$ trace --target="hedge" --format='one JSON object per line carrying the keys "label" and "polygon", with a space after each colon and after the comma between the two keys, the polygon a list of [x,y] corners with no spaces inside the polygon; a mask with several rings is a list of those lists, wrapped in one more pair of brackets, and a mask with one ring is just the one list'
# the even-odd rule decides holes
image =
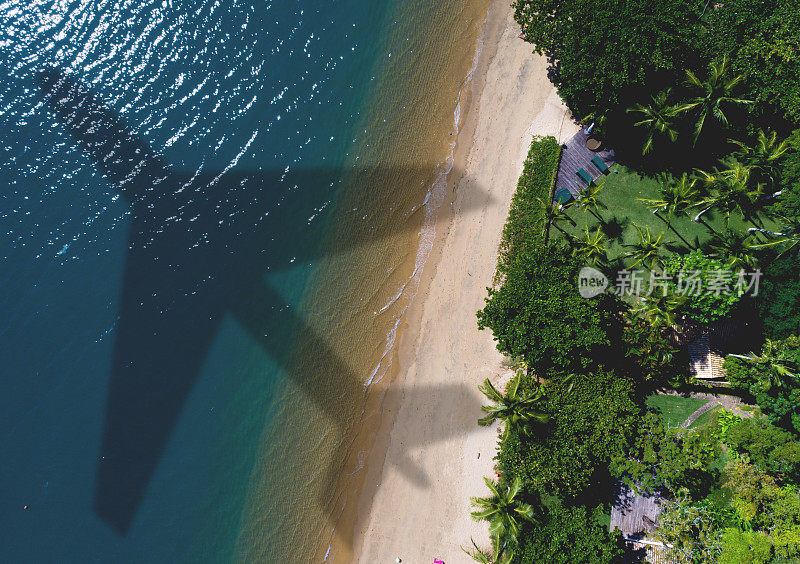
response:
{"label": "hedge", "polygon": [[534,137],[512,200],[507,220],[503,230],[498,255],[497,277],[504,275],[512,258],[530,243],[540,241],[543,235],[545,217],[542,202],[552,202],[552,189],[558,169],[562,147],[553,136]]}

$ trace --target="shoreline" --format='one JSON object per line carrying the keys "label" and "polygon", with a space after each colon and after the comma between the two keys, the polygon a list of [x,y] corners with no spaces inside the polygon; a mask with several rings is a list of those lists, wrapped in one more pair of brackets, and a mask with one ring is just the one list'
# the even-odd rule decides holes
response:
{"label": "shoreline", "polygon": [[[461,301],[457,310],[463,342],[480,351],[474,363],[465,363],[466,372],[445,370],[439,382],[467,383],[461,392],[471,398],[432,398],[429,406],[411,405],[396,393],[372,417],[378,419],[377,433],[365,462],[352,535],[353,551],[342,550],[342,540],[334,540],[331,561],[393,561],[397,557],[409,562],[426,561],[434,557],[452,561],[467,560],[459,546],[468,545],[471,534],[482,547],[488,543],[488,529],[469,518],[469,496],[483,494],[482,476],[491,476],[496,445],[496,430],[476,426],[480,411],[460,413],[462,405],[480,406],[477,384],[487,376],[496,381],[508,375],[489,333],[478,331],[474,313],[482,306],[485,289],[493,278],[500,235],[532,135],[555,135],[561,142],[577,130],[546,74],[546,60],[533,54],[529,46],[517,38],[511,8],[496,0],[489,8],[476,50],[482,48],[465,100],[463,125],[456,139],[454,170],[460,171],[460,178],[448,178],[446,198],[442,205],[435,242],[424,269],[416,296],[398,329],[397,345],[387,386],[415,387],[427,380],[427,368],[442,368],[441,354],[428,355],[421,349],[447,353],[453,332],[430,328],[437,321],[445,327],[450,319],[437,316],[452,307],[445,288],[460,289],[468,280],[472,296]],[[469,214],[459,215],[468,197],[480,197],[479,191],[468,190],[481,174],[492,182],[504,175],[500,186],[486,185],[495,201]],[[448,441],[433,441],[407,453],[405,444],[416,434],[429,432],[440,419],[448,428]],[[430,467],[421,483],[414,483],[397,470],[409,457]],[[517,137],[496,134],[521,129],[520,123],[529,125]],[[440,528],[449,528],[453,534],[443,540]],[[436,345],[424,337],[427,333],[440,342]],[[344,530],[338,539],[348,539],[350,531]],[[457,350],[450,350],[454,360],[462,356]],[[452,467],[453,473],[442,472],[442,465]],[[495,151],[496,145],[507,145],[506,151]],[[464,268],[465,262],[474,263],[472,269]],[[498,165],[507,169],[498,175]]]}
{"label": "shoreline", "polygon": [[[446,198],[440,210],[440,218],[433,248],[426,263],[416,297],[399,328],[392,373],[391,385],[402,386],[405,380],[403,368],[414,353],[420,332],[413,329],[420,327],[424,305],[442,257],[444,244],[453,226],[458,187],[465,174],[464,167],[476,126],[474,106],[480,102],[481,93],[485,85],[488,65],[496,55],[502,30],[498,23],[496,11],[501,3],[495,0],[488,9],[476,47],[482,49],[475,67],[471,85],[465,97],[463,125],[456,140],[454,170],[458,171],[458,178],[448,178]],[[393,396],[394,401],[386,402],[381,413],[377,435],[367,458],[365,468],[364,483],[380,485],[391,441],[391,434],[397,419],[397,414],[403,403],[400,396]],[[368,525],[378,487],[373,487],[365,491],[363,487],[357,501],[357,517],[352,533],[352,562],[361,561],[365,536],[365,529]]]}
{"label": "shoreline", "polygon": [[432,184],[426,197],[438,201],[431,220],[423,222],[435,231],[425,252],[421,243],[409,252],[407,263],[410,275],[403,284],[404,288],[417,278],[416,287],[408,294],[399,294],[381,308],[380,313],[406,298],[408,303],[386,338],[388,344],[393,332],[393,344],[389,345],[367,381],[368,391],[356,434],[350,440],[343,471],[336,487],[336,518],[316,552],[319,562],[351,562],[355,560],[356,545],[352,541],[360,521],[363,504],[372,498],[364,493],[364,486],[375,474],[369,470],[376,466],[379,472],[382,465],[371,462],[373,453],[386,453],[386,445],[380,432],[393,418],[400,401],[397,392],[399,371],[398,354],[409,324],[408,320],[426,287],[431,267],[435,268],[443,239],[448,234],[455,194],[453,177],[460,176],[462,139],[472,137],[465,134],[469,126],[468,114],[475,86],[480,80],[479,64],[485,40],[484,32],[493,2],[487,2],[477,14],[476,34],[467,71],[462,78],[449,130],[441,129],[433,137],[434,141],[449,148],[433,168],[444,167],[444,171],[435,171],[432,177]]}

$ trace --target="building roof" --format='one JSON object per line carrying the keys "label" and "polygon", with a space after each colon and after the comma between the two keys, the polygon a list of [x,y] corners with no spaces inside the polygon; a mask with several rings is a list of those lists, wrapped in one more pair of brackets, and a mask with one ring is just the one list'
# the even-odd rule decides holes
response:
{"label": "building roof", "polygon": [[730,353],[747,353],[748,342],[752,337],[752,330],[747,323],[741,323],[730,320],[722,320],[707,326],[699,327],[688,343],[688,349],[690,361],[690,374],[694,377],[700,379],[726,379],[726,374],[723,365],[725,357]]}

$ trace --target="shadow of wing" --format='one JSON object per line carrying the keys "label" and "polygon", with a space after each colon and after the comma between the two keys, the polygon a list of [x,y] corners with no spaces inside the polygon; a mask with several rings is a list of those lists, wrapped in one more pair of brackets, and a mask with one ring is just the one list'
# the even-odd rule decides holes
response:
{"label": "shadow of wing", "polygon": [[207,297],[206,308],[191,307],[180,302],[191,298],[174,290],[180,287],[179,280],[169,280],[169,272],[154,266],[154,258],[169,258],[152,253],[152,249],[135,249],[126,256],[125,274],[115,338],[103,433],[95,483],[94,504],[95,512],[118,532],[124,534],[129,528],[188,396],[193,387],[224,311],[224,305],[209,298],[215,287],[206,287],[200,292]]}
{"label": "shadow of wing", "polygon": [[[367,389],[364,384],[367,375],[357,373],[326,340],[296,314],[288,313],[289,324],[299,352],[304,361],[302,368],[274,348],[274,341],[264,337],[270,317],[270,306],[257,304],[280,304],[280,298],[266,285],[256,290],[260,300],[246,299],[234,305],[234,312],[237,319],[274,359],[281,359],[282,368],[318,409],[340,428],[351,429],[355,421],[351,408],[346,409],[339,406],[353,406],[353,398],[366,397]],[[415,449],[431,444],[456,438],[477,428],[477,418],[481,415],[479,398],[476,391],[464,383],[449,383],[444,385],[421,384],[405,390],[392,387],[386,393],[386,397],[393,405],[401,395],[406,403],[429,402],[432,398],[439,402],[451,402],[461,406],[463,416],[457,420],[433,418],[427,430],[408,445],[408,449]],[[431,481],[423,469],[414,462],[413,457],[407,454],[398,464],[398,468],[407,479],[419,487],[428,487]],[[333,509],[329,504],[342,468],[335,466],[327,472],[325,482],[319,489],[325,498],[319,501],[330,513]],[[333,457],[334,462],[345,460],[350,444],[342,444],[342,450]],[[465,425],[465,421],[475,423]]]}
{"label": "shadow of wing", "polygon": [[119,117],[92,94],[88,86],[64,74],[59,69],[49,68],[39,74],[40,86],[47,105],[57,116],[61,122],[89,155],[93,163],[102,173],[107,181],[118,186],[124,197],[133,204],[139,202],[153,187],[172,175],[146,143],[129,128]]}

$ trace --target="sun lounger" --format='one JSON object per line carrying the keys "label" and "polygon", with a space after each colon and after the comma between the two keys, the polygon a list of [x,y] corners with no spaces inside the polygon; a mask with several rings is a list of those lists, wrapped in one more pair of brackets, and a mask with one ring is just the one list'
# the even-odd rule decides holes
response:
{"label": "sun lounger", "polygon": [[608,165],[598,156],[596,155],[592,158],[592,162],[597,169],[602,173],[605,174],[609,169]]}
{"label": "sun lounger", "polygon": [[587,185],[591,185],[592,183],[592,179],[588,172],[583,168],[580,168],[576,173]]}
{"label": "sun lounger", "polygon": [[571,193],[568,189],[562,188],[556,192],[555,197],[555,201],[561,204],[565,204],[569,202],[573,197]]}

